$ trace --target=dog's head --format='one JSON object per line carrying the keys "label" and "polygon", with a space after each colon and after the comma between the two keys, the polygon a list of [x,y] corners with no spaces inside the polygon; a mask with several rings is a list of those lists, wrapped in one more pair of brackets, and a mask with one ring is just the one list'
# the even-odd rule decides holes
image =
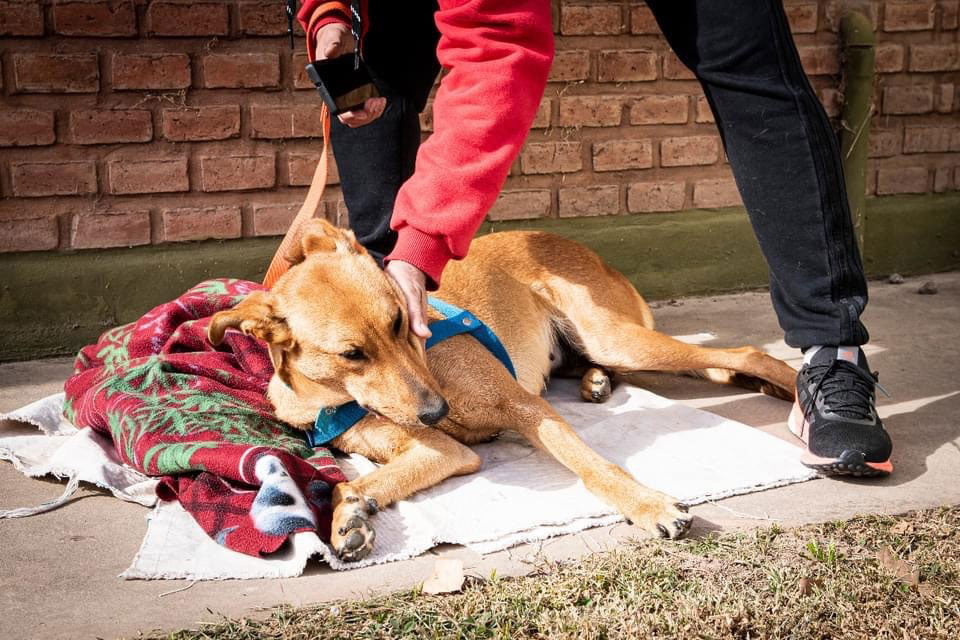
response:
{"label": "dog's head", "polygon": [[[297,426],[312,421],[321,408],[337,406],[353,400],[368,409],[403,425],[434,424],[446,415],[448,407],[427,367],[423,345],[410,329],[406,306],[398,287],[381,271],[372,257],[358,244],[352,232],[341,230],[320,219],[306,224],[298,247],[288,260],[296,264],[279,279],[271,291],[255,291],[231,310],[219,312],[212,317],[207,334],[212,344],[220,344],[227,329],[234,328],[267,342],[275,370],[270,396],[279,418]],[[275,392],[278,379],[282,383],[281,392]]]}

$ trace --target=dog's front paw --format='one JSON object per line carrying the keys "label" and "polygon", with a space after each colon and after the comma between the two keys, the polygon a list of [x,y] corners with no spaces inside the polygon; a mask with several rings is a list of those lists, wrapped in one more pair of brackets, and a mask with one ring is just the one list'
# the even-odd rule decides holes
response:
{"label": "dog's front paw", "polygon": [[688,513],[688,506],[678,502],[668,496],[663,496],[648,500],[639,502],[625,513],[628,522],[642,529],[654,537],[673,539],[683,538],[688,533],[691,526],[693,517]]}
{"label": "dog's front paw", "polygon": [[583,399],[588,402],[601,403],[606,402],[610,397],[612,393],[612,385],[610,377],[603,369],[596,367],[591,367],[584,375],[581,382],[580,392]]}
{"label": "dog's front paw", "polygon": [[355,562],[363,559],[371,552],[376,535],[373,527],[370,522],[370,517],[377,512],[377,506],[376,501],[364,498],[355,491],[351,490],[346,491],[341,490],[342,497],[339,502],[335,501],[336,507],[332,518],[331,543],[338,558],[345,562]]}

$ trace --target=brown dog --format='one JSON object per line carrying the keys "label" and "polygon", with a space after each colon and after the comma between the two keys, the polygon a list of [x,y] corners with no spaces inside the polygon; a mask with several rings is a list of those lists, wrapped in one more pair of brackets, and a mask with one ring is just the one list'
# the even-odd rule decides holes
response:
{"label": "brown dog", "polygon": [[331,443],[343,452],[355,452],[382,464],[374,473],[335,487],[332,545],[342,560],[357,560],[369,553],[375,536],[369,518],[376,510],[452,476],[478,471],[480,459],[467,445],[491,439],[505,429],[515,430],[577,474],[589,489],[646,532],[671,538],[683,536],[692,522],[686,508],[668,496],[638,484],[629,474],[592,451],[540,395],[551,372],[563,362],[587,366],[582,392],[587,400],[602,401],[609,395],[609,374],[649,371],[697,372],[717,382],[733,382],[786,398],[793,398],[795,370],[754,348],[712,349],[683,343],[655,331],[649,308],[630,283],[589,250],[560,236],[534,232],[495,233],[475,240],[468,259],[449,264],[438,298],[472,311],[499,336],[516,366],[517,381],[490,352],[470,335],[455,336],[432,347],[428,358],[420,341],[410,330],[402,295],[350,233],[317,219],[305,226],[298,261],[269,292],[254,292],[233,309],[213,316],[208,338],[217,345],[230,327],[266,340],[276,370],[267,392],[279,418],[298,428],[310,430],[319,411],[355,400],[371,413]]}

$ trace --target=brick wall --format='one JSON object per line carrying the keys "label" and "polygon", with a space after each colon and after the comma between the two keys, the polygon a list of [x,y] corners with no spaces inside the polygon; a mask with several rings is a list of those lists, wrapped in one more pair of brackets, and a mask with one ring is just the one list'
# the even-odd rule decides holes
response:
{"label": "brick wall", "polygon": [[[183,1],[179,0],[0,0],[0,195],[0,252],[129,246],[204,239],[282,234],[305,195],[320,148],[319,101],[302,71],[306,55],[289,50],[280,0]],[[558,49],[549,87],[530,137],[490,218],[495,219],[613,215],[735,205],[739,199],[708,109],[696,83],[664,44],[645,5],[633,2],[554,1]],[[957,0],[921,2],[866,2],[878,31],[876,116],[872,124],[869,192],[876,195],[960,190],[960,61]],[[807,71],[830,114],[836,117],[841,99],[835,3],[789,0],[786,4]],[[342,223],[344,213],[334,170],[324,204],[327,217]],[[430,110],[422,116],[425,130],[430,128]]]}

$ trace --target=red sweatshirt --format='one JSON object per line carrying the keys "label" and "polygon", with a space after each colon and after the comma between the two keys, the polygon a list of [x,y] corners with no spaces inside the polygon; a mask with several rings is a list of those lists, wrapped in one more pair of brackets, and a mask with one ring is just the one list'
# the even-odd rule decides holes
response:
{"label": "red sweatshirt", "polygon": [[[473,237],[497,197],[509,171],[526,138],[544,92],[553,54],[553,38],[549,0],[440,0],[436,20],[441,35],[437,52],[439,62],[449,72],[443,79],[433,104],[434,132],[418,151],[415,173],[401,188],[396,199],[391,225],[399,234],[396,247],[386,260],[401,260],[415,265],[431,279],[430,289],[436,289],[447,261],[465,257]],[[306,0],[297,16],[308,33],[308,51],[312,59],[317,29],[331,21],[347,19],[346,3]]]}

